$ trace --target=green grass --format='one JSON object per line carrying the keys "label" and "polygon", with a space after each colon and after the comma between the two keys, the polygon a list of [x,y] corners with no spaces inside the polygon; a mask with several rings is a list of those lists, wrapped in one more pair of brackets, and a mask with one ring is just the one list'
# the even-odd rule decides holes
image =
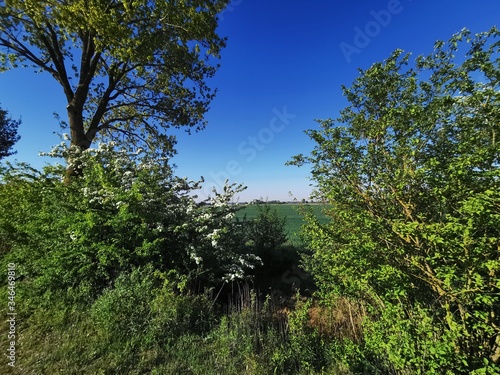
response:
{"label": "green grass", "polygon": [[[297,245],[301,243],[300,236],[301,227],[305,224],[303,216],[300,212],[300,207],[304,206],[303,204],[288,203],[284,204],[270,204],[271,209],[276,209],[278,213],[285,217],[286,217],[287,231],[289,242],[291,244]],[[239,219],[243,219],[245,216],[249,220],[256,218],[259,214],[258,205],[251,205],[239,211],[236,215]],[[307,206],[312,208],[314,212],[322,223],[326,223],[328,221],[328,217],[324,214],[323,210],[325,206],[320,204],[312,204]]]}

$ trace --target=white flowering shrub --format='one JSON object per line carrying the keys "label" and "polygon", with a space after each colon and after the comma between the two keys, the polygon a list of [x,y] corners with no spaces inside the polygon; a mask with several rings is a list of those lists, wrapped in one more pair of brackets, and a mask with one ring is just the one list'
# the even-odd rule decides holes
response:
{"label": "white flowering shrub", "polygon": [[142,150],[131,152],[109,143],[84,151],[67,148],[63,142],[48,155],[69,160],[82,169],[82,175],[64,183],[65,167],[56,164],[45,168],[43,172],[36,172],[27,165],[13,166],[3,170],[0,200],[6,208],[0,215],[1,239],[8,243],[9,249],[4,261],[15,260],[22,264],[24,276],[32,280],[35,288],[46,290],[76,291],[79,296],[96,296],[113,283],[121,273],[146,265],[166,274],[181,290],[198,291],[224,280],[243,279],[247,271],[259,263],[259,258],[249,253],[233,215],[240,207],[231,203],[235,194],[243,190],[242,186],[226,184],[222,192],[216,192],[205,202],[197,203],[195,193],[202,181],[196,182],[174,176],[168,160],[155,157]]}

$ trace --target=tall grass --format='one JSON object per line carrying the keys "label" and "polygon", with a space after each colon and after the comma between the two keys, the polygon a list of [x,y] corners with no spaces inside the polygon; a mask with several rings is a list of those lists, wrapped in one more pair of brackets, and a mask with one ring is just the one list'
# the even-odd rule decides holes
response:
{"label": "tall grass", "polygon": [[239,285],[226,303],[214,308],[213,303],[208,297],[179,295],[167,288],[155,286],[155,278],[146,272],[136,272],[121,278],[114,288],[106,291],[90,306],[68,310],[64,300],[54,300],[52,305],[32,311],[21,326],[16,373],[29,374],[143,374],[147,373],[156,374],[308,374],[323,373],[328,363],[322,338],[326,338],[322,329],[324,322],[319,322],[314,314],[319,311],[302,300],[300,295],[285,301],[257,294],[248,284]]}

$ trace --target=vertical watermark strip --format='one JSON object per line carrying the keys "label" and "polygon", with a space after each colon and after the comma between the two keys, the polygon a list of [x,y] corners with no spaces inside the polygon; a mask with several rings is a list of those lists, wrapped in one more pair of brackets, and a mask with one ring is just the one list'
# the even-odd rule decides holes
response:
{"label": "vertical watermark strip", "polygon": [[9,263],[7,269],[7,286],[8,290],[7,295],[8,295],[7,308],[7,318],[8,330],[7,337],[8,347],[6,355],[7,355],[7,364],[11,367],[15,367],[16,359],[16,338],[17,333],[16,328],[16,318],[17,314],[16,309],[16,265],[13,263]]}

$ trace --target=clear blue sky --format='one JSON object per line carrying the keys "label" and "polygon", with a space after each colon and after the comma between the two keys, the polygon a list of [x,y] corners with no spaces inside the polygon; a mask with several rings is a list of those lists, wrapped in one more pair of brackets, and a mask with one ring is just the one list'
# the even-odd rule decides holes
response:
{"label": "clear blue sky", "polygon": [[[457,1],[407,0],[336,1],[330,0],[234,0],[222,15],[219,32],[229,38],[227,48],[222,52],[221,68],[211,84],[218,89],[218,94],[206,116],[209,124],[204,131],[190,135],[179,132],[178,154],[173,161],[178,167],[176,174],[194,179],[204,176],[208,185],[219,186],[225,178],[249,186],[239,199],[243,201],[259,198],[286,200],[307,198],[310,191],[307,168],[286,167],[284,163],[297,153],[309,153],[314,146],[302,131],[316,127],[314,120],[335,117],[346,104],[340,89],[342,83],[349,86],[358,74],[358,68],[366,69],[375,62],[383,60],[397,47],[416,55],[431,52],[434,42],[439,39],[446,40],[465,26],[475,33],[500,25],[500,2],[496,0]],[[53,132],[59,132],[59,126],[52,113],[65,114],[65,100],[60,87],[46,74],[35,74],[30,70],[20,69],[0,74],[0,104],[16,119],[22,116],[21,139],[15,146],[19,153],[13,159],[30,162],[38,168],[45,162],[37,156],[39,151],[47,151],[60,140]],[[364,39],[359,34],[359,29],[370,35]]]}

